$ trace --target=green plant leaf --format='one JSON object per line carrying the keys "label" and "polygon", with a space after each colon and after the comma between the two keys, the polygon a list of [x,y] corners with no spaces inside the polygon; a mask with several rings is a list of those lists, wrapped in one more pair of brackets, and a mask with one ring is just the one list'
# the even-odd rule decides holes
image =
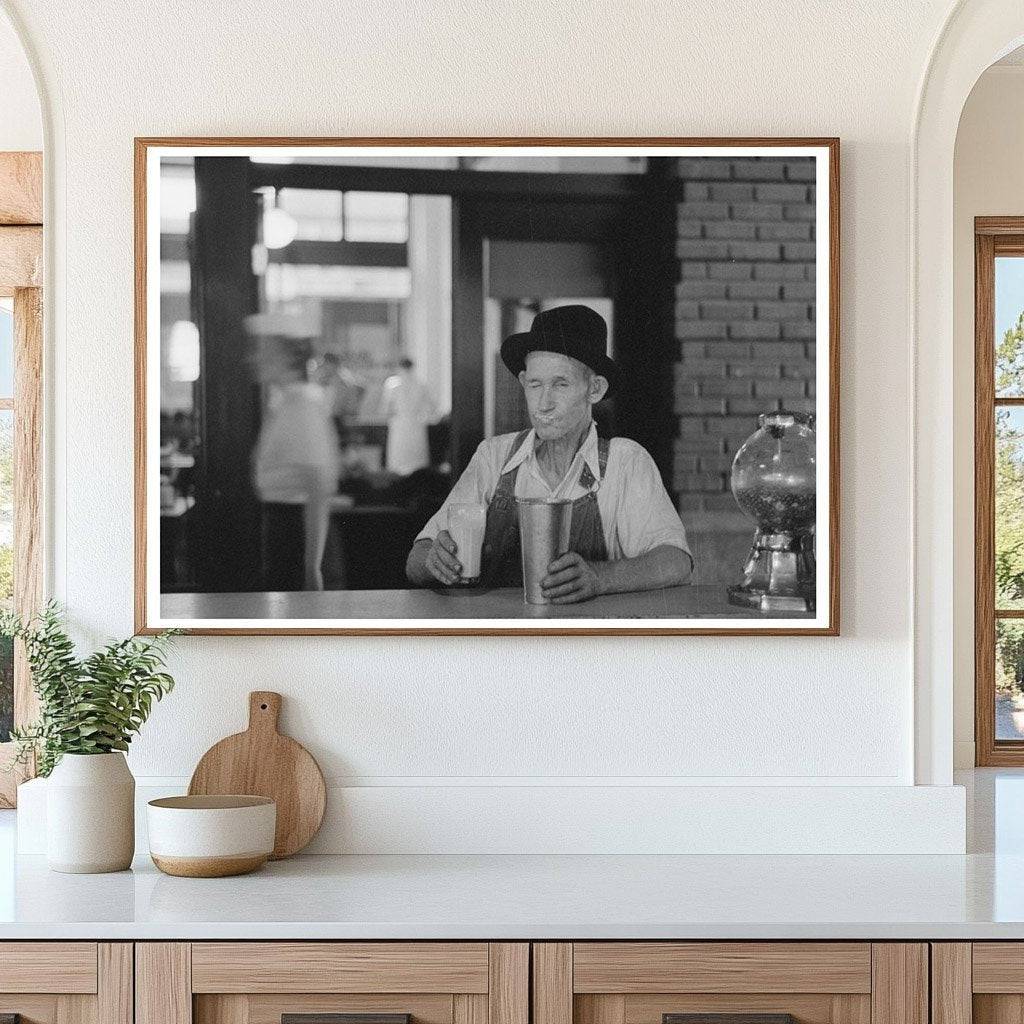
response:
{"label": "green plant leaf", "polygon": [[23,623],[12,611],[0,612],[0,634],[23,643],[40,709],[37,722],[12,730],[16,763],[24,763],[34,751],[39,775],[48,776],[65,753],[88,754],[127,750],[131,739],[150,716],[154,697],[158,701],[175,686],[172,676],[163,670],[171,640],[182,632],[174,629],[153,637],[133,637],[110,643],[80,659],[65,628],[59,606],[51,601],[37,616]]}

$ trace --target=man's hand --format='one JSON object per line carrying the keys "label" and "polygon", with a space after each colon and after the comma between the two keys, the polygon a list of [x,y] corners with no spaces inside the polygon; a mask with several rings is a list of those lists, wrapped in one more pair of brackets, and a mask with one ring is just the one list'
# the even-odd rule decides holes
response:
{"label": "man's hand", "polygon": [[594,568],[577,553],[571,552],[554,560],[548,567],[548,574],[541,582],[542,592],[547,599],[556,604],[581,602],[596,597],[602,592],[598,575]]}
{"label": "man's hand", "polygon": [[426,555],[424,565],[428,572],[437,580],[447,585],[451,585],[455,583],[461,578],[462,566],[456,556],[457,552],[457,545],[447,530],[442,530],[433,541]]}

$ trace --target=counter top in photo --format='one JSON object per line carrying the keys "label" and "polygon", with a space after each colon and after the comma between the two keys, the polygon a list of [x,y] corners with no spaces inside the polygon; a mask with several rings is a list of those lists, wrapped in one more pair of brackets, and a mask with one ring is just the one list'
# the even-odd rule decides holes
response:
{"label": "counter top in photo", "polygon": [[165,593],[160,596],[160,615],[165,620],[260,619],[341,619],[360,618],[406,620],[429,619],[682,619],[748,619],[753,627],[765,618],[813,619],[813,612],[764,615],[728,602],[725,585],[689,585],[641,592],[603,595],[589,601],[562,605],[526,605],[521,588],[474,588],[226,593]]}

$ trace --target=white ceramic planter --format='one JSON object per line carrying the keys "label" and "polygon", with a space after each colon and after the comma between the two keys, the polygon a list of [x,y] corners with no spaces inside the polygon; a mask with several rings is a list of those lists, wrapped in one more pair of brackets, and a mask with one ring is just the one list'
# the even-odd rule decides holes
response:
{"label": "white ceramic planter", "polygon": [[90,755],[65,754],[47,780],[47,862],[51,870],[72,873],[98,873],[125,870],[130,866],[134,852],[134,803],[135,781],[121,752]]}

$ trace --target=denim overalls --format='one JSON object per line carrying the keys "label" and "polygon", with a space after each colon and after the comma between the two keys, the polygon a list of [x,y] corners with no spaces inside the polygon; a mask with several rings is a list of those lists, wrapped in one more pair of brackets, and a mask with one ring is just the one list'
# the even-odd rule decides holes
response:
{"label": "denim overalls", "polygon": [[[487,508],[485,534],[482,552],[481,585],[495,587],[519,587],[523,585],[519,529],[515,495],[515,487],[519,465],[501,475],[495,492]],[[585,462],[578,483],[588,492],[573,501],[569,547],[569,551],[577,553],[588,561],[598,562],[609,560],[597,498],[597,492],[606,470],[610,441],[605,438],[598,438],[598,458],[600,478],[596,480]],[[506,463],[518,452],[530,432],[526,429],[514,437]]]}

